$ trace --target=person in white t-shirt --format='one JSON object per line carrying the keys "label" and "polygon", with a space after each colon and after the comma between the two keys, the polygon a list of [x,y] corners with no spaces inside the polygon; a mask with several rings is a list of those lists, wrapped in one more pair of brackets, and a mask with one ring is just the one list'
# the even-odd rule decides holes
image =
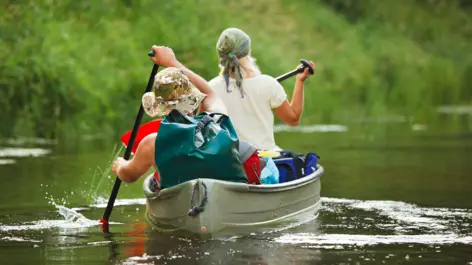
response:
{"label": "person in white t-shirt", "polygon": [[[279,82],[274,78],[268,75],[262,74],[251,54],[251,39],[245,32],[236,28],[228,28],[222,32],[216,46],[219,58],[220,75],[211,80],[209,84],[226,106],[228,114],[237,132],[239,139],[250,143],[260,150],[271,150],[278,151],[283,150],[276,145],[274,137],[274,112],[282,121],[291,126],[295,126],[299,124],[303,108],[304,81],[311,75],[307,69],[296,76],[296,81],[291,102],[288,101],[286,92]],[[310,62],[311,66],[315,68],[314,62]]]}

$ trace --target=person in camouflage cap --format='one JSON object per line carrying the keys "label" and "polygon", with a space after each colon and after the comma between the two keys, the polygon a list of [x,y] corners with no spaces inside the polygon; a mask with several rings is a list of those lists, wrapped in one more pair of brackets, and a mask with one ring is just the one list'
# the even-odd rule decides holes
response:
{"label": "person in camouflage cap", "polygon": [[[163,46],[157,46],[153,45],[152,49],[155,54],[151,59],[156,64],[166,68],[155,75],[152,91],[143,95],[142,100],[142,104],[144,109],[147,114],[153,117],[158,116],[165,116],[173,109],[177,109],[189,115],[198,108],[198,112],[202,111],[227,114],[226,106],[216,94],[206,80],[186,67],[178,61],[171,48]],[[155,161],[155,144],[158,132],[156,131],[145,136],[140,142],[132,159],[127,160],[122,157],[116,158],[112,165],[112,172],[118,176],[124,183],[131,183],[136,181],[151,169],[158,170]]]}
{"label": "person in camouflage cap", "polygon": [[191,114],[198,108],[200,104],[205,98],[205,94],[201,93],[189,80],[182,70],[175,67],[170,67],[161,71],[155,75],[152,91],[144,94],[142,98],[143,107],[146,113],[151,117],[167,115],[172,109],[176,109],[187,115]]}

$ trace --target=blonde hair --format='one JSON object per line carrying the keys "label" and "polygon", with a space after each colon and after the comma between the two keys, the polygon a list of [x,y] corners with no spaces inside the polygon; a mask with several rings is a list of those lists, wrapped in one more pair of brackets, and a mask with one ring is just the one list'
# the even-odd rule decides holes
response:
{"label": "blonde hair", "polygon": [[243,31],[237,28],[228,28],[222,32],[216,44],[216,48],[219,58],[219,63],[221,70],[220,74],[222,75],[225,81],[227,92],[230,92],[229,83],[230,76],[234,79],[237,87],[240,91],[243,98],[244,96],[244,90],[242,86],[243,79],[254,74],[260,73],[260,71],[255,63],[255,59],[250,56],[251,46],[251,38]]}
{"label": "blonde hair", "polygon": [[[256,62],[257,59],[250,54],[242,58],[238,59],[239,64],[243,71],[241,71],[241,72],[243,79],[244,79],[262,74],[261,73],[261,71],[259,67]],[[223,65],[219,64],[220,71],[219,75],[223,76],[225,70]],[[234,71],[230,71],[230,76],[233,77],[234,73]]]}

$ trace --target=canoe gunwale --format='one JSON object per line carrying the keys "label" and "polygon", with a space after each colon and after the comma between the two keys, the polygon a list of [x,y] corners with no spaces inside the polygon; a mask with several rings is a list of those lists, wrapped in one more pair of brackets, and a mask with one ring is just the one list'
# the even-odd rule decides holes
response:
{"label": "canoe gunwale", "polygon": [[260,184],[258,185],[225,181],[213,179],[200,178],[185,182],[163,190],[154,192],[150,190],[150,182],[154,176],[152,174],[147,177],[146,178],[143,183],[143,188],[144,194],[147,199],[166,199],[166,197],[172,197],[183,191],[182,186],[187,185],[195,185],[195,183],[207,180],[223,185],[226,189],[237,192],[266,193],[272,193],[295,189],[308,184],[320,178],[324,173],[324,169],[321,165],[317,165],[317,170],[311,174],[302,178],[283,183],[266,185]]}

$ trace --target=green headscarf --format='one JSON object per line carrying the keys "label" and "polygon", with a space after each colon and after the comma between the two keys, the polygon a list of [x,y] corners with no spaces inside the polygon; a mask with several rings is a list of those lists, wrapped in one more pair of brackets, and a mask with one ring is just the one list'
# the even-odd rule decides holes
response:
{"label": "green headscarf", "polygon": [[229,93],[229,82],[230,70],[234,75],[234,79],[235,77],[237,87],[239,88],[243,98],[244,96],[244,92],[242,86],[242,81],[243,79],[238,59],[242,58],[248,55],[250,51],[251,45],[251,39],[246,33],[239,29],[235,28],[228,28],[222,32],[218,40],[216,47],[220,61],[220,65],[223,66],[223,74],[226,84],[227,90]]}

